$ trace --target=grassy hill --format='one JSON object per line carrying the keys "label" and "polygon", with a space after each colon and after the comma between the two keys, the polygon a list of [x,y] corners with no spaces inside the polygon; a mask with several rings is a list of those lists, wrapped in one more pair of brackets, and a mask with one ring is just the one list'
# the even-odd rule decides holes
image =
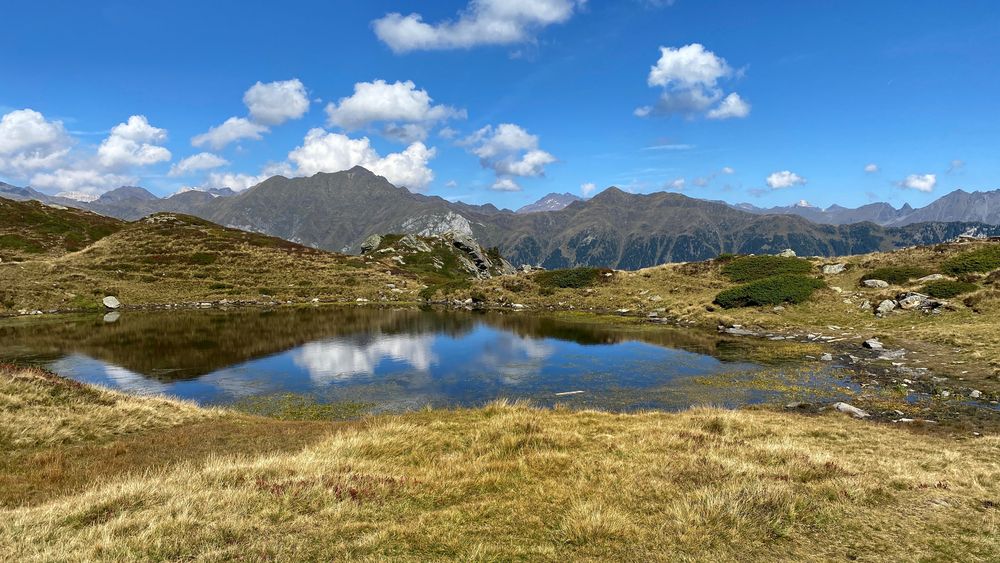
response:
{"label": "grassy hill", "polygon": [[4,262],[17,262],[47,257],[60,256],[69,252],[78,251],[99,240],[122,229],[126,225],[123,221],[77,209],[50,206],[34,201],[16,201],[0,197],[0,259]]}
{"label": "grassy hill", "polygon": [[549,410],[499,403],[473,410],[431,411],[371,418],[357,424],[299,423],[260,418],[157,399],[139,399],[75,384],[41,372],[7,367],[0,370],[2,474],[0,481],[0,558],[11,560],[362,559],[425,560],[598,559],[631,560],[938,560],[989,561],[1000,554],[995,520],[1000,497],[1000,438],[956,440],[861,422],[836,413],[810,417],[764,411],[727,411],[702,407],[679,413],[611,414],[591,411]]}
{"label": "grassy hill", "polygon": [[[37,259],[16,264],[0,264],[0,311],[100,308],[101,299],[107,295],[117,296],[124,305],[169,304],[192,302],[249,301],[306,301],[316,298],[328,301],[363,299],[412,301],[422,285],[416,276],[390,272],[390,266],[380,261],[340,255],[306,247],[278,238],[221,227],[203,219],[178,214],[160,213],[133,223],[112,222],[115,231],[78,252],[60,255],[55,248]],[[30,225],[15,231],[32,235],[40,229]],[[396,287],[398,293],[390,293],[389,283]],[[60,215],[65,222],[71,217]]]}

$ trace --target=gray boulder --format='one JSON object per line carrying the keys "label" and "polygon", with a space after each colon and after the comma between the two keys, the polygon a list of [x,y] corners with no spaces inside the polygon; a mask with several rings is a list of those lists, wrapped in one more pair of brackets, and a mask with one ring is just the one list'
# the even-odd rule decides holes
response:
{"label": "gray boulder", "polygon": [[862,284],[866,287],[871,288],[877,288],[881,289],[889,287],[889,283],[883,280],[871,279],[863,280]]}
{"label": "gray boulder", "polygon": [[946,278],[946,276],[939,274],[932,274],[915,280],[919,283],[924,283],[941,280]]}
{"label": "gray boulder", "polygon": [[822,273],[825,275],[836,275],[842,273],[846,270],[846,265],[842,263],[835,264],[830,264],[822,266]]}
{"label": "gray boulder", "polygon": [[866,418],[870,416],[868,413],[847,403],[842,402],[838,402],[833,405],[833,408],[839,412],[847,414],[859,419]]}
{"label": "gray boulder", "polygon": [[380,246],[383,239],[382,235],[374,234],[367,237],[362,243],[360,248],[362,254],[366,254],[375,250]]}
{"label": "gray boulder", "polygon": [[863,342],[863,347],[873,350],[883,350],[883,344],[876,338],[872,338],[867,340]]}
{"label": "gray boulder", "polygon": [[876,312],[883,315],[892,312],[896,308],[897,304],[894,300],[884,300],[879,303],[878,307],[876,308]]}
{"label": "gray boulder", "polygon": [[782,257],[791,258],[795,257],[798,255],[791,249],[785,249],[783,250],[776,255]]}
{"label": "gray boulder", "polygon": [[112,310],[121,308],[121,304],[119,300],[114,296],[107,296],[103,298],[102,302],[105,307]]}
{"label": "gray boulder", "polygon": [[928,296],[917,293],[906,293],[898,299],[898,303],[899,307],[905,310],[916,309],[914,308],[920,307],[928,300]]}

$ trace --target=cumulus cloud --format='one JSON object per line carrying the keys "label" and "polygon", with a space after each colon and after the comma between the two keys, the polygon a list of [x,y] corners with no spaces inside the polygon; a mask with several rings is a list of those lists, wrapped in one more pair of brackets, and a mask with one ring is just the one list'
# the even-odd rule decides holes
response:
{"label": "cumulus cloud", "polygon": [[18,177],[22,177],[35,171],[57,166],[68,153],[72,145],[73,141],[60,121],[49,121],[41,113],[31,109],[22,109],[9,112],[0,119],[0,171]]}
{"label": "cumulus cloud", "polygon": [[751,107],[750,104],[745,101],[736,93],[731,93],[722,100],[718,106],[707,113],[707,118],[717,120],[733,118],[743,118],[749,115]]}
{"label": "cumulus cloud", "polygon": [[520,185],[515,182],[512,178],[506,177],[496,178],[494,183],[490,187],[491,190],[498,191],[515,192],[521,190]]}
{"label": "cumulus cloud", "polygon": [[933,191],[937,182],[936,174],[911,174],[897,184],[902,188],[914,190],[927,193]]}
{"label": "cumulus cloud", "polygon": [[34,174],[31,178],[31,186],[41,189],[49,189],[61,192],[71,192],[96,195],[121,186],[136,183],[137,179],[133,176],[129,175],[103,171],[92,168],[66,168]]}
{"label": "cumulus cloud", "polygon": [[686,185],[686,181],[684,177],[679,177],[666,183],[664,187],[669,190],[678,191],[682,191]]}
{"label": "cumulus cloud", "polygon": [[595,192],[597,187],[595,183],[585,183],[581,185],[580,190],[583,197],[588,197]]}
{"label": "cumulus cloud", "polygon": [[230,164],[227,160],[219,156],[209,152],[202,152],[186,158],[173,165],[167,175],[173,177],[189,174],[195,172],[217,168]]}
{"label": "cumulus cloud", "polygon": [[243,139],[260,140],[262,133],[268,132],[268,128],[241,117],[231,117],[222,124],[211,128],[205,133],[192,137],[192,145],[196,147],[208,147],[218,151],[231,143]]}
{"label": "cumulus cloud", "polygon": [[388,83],[383,80],[355,83],[353,96],[341,98],[337,103],[330,103],[326,108],[329,124],[349,131],[359,129],[375,123],[384,124],[383,133],[387,136],[405,142],[421,141],[426,139],[428,132],[435,124],[454,118],[465,118],[467,112],[445,105],[432,105],[432,99],[425,90],[417,89],[412,81]]}
{"label": "cumulus cloud", "polygon": [[243,100],[254,122],[263,125],[279,125],[289,120],[301,118],[308,110],[310,102],[305,87],[298,78],[285,81],[278,81],[267,83],[257,82],[245,92]]}
{"label": "cumulus cloud", "polygon": [[167,140],[167,131],[150,125],[146,117],[141,115],[133,115],[125,122],[119,124],[112,128],[110,135],[104,140],[98,148],[97,155],[99,163],[104,167],[114,169],[135,166],[145,166],[170,160],[171,154],[169,150],[159,145]]}
{"label": "cumulus cloud", "polygon": [[531,41],[538,30],[547,26],[567,21],[579,7],[585,4],[585,0],[471,0],[470,4],[459,14],[457,19],[434,24],[425,23],[421,14],[413,13],[405,16],[399,13],[390,13],[373,22],[375,34],[397,54],[418,50],[434,50],[468,48],[483,45],[504,45]]}
{"label": "cumulus cloud", "polygon": [[260,174],[255,175],[251,174],[227,172],[211,172],[204,183],[204,187],[209,188],[229,188],[235,191],[242,191],[254,186],[274,176],[279,175],[288,177],[294,175],[290,166],[286,163],[271,163],[264,167]]}
{"label": "cumulus cloud", "polygon": [[782,189],[805,184],[807,180],[795,173],[788,170],[774,172],[767,177],[766,180],[767,185],[772,189]]}
{"label": "cumulus cloud", "polygon": [[459,142],[478,157],[483,167],[493,170],[497,177],[494,189],[503,189],[510,192],[517,184],[511,177],[536,177],[543,176],[547,165],[556,162],[556,158],[548,152],[540,149],[538,137],[529,133],[518,125],[508,123],[495,126],[487,125]]}
{"label": "cumulus cloud", "polygon": [[360,165],[384,177],[395,185],[406,187],[414,191],[422,190],[434,179],[433,171],[429,168],[428,163],[436,154],[436,150],[425,146],[422,142],[415,142],[401,152],[380,156],[371,145],[368,138],[353,139],[343,134],[328,132],[320,128],[313,128],[306,134],[303,144],[289,153],[289,160],[295,164],[297,173],[304,175],[311,175],[320,172],[334,172],[348,169]]}
{"label": "cumulus cloud", "polygon": [[655,104],[639,107],[633,113],[642,118],[653,115],[682,115],[690,117],[704,113],[711,119],[743,118],[750,114],[750,104],[736,93],[724,94],[718,82],[738,74],[726,61],[700,44],[694,43],[677,48],[660,47],[661,57],[651,68],[647,80],[648,86],[661,88],[661,96]]}
{"label": "cumulus cloud", "polygon": [[879,170],[879,166],[875,163],[868,163],[864,168],[864,172],[868,173],[869,174],[877,173]]}

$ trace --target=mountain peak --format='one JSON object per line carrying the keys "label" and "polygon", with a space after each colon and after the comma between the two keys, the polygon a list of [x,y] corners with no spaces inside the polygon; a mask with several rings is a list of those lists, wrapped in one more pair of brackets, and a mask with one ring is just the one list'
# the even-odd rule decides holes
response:
{"label": "mountain peak", "polygon": [[535,202],[519,208],[516,212],[521,214],[526,213],[557,211],[563,209],[574,202],[583,200],[581,198],[568,192],[560,193],[553,192],[546,195]]}
{"label": "mountain peak", "polygon": [[130,199],[134,200],[149,201],[160,199],[144,188],[135,186],[123,186],[107,192],[101,195],[96,201],[103,203],[115,203]]}

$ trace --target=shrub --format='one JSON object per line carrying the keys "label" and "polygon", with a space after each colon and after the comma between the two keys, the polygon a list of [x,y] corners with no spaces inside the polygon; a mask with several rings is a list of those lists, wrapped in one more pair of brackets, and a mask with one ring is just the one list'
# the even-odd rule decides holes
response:
{"label": "shrub", "polygon": [[945,272],[954,275],[978,272],[989,272],[1000,268],[1000,245],[992,245],[957,255],[945,261],[942,267]]}
{"label": "shrub", "polygon": [[931,297],[938,298],[950,298],[975,291],[979,288],[976,284],[961,281],[941,280],[926,284],[921,291]]}
{"label": "shrub", "polygon": [[915,266],[903,266],[899,267],[887,267],[874,270],[864,275],[861,279],[862,282],[866,280],[873,279],[882,280],[895,285],[901,285],[906,283],[913,279],[924,277],[931,274],[932,272],[923,268]]}
{"label": "shrub", "polygon": [[746,282],[786,274],[803,274],[811,272],[813,267],[811,263],[805,259],[775,256],[742,256],[729,260],[722,268],[722,274],[735,282]]}
{"label": "shrub", "polygon": [[726,308],[772,305],[778,305],[784,303],[801,303],[810,297],[815,290],[825,287],[825,283],[820,280],[798,274],[785,274],[761,279],[721,292],[715,298],[714,303]]}
{"label": "shrub", "polygon": [[582,288],[589,287],[593,285],[604,278],[606,273],[612,273],[613,270],[590,267],[578,267],[578,268],[555,270],[543,272],[534,275],[534,279],[541,287],[556,288]]}

